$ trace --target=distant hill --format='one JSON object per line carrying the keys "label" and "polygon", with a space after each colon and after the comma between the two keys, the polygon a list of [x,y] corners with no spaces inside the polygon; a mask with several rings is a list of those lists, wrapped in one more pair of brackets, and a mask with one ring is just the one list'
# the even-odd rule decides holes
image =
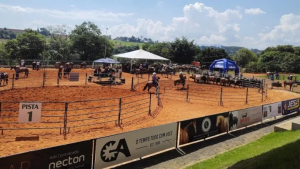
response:
{"label": "distant hill", "polygon": [[[225,50],[229,55],[230,56],[232,56],[236,54],[238,50],[242,49],[243,48],[245,47],[231,46],[199,46],[201,49],[202,50],[209,47],[212,48],[220,48]],[[254,49],[248,49],[250,50],[255,53],[255,54],[260,55],[261,51],[262,50]]]}
{"label": "distant hill", "polygon": [[17,29],[4,28],[6,27],[2,28],[0,28],[0,32],[2,30],[6,31],[10,31],[16,33],[17,34],[25,32],[23,31],[25,30]]}

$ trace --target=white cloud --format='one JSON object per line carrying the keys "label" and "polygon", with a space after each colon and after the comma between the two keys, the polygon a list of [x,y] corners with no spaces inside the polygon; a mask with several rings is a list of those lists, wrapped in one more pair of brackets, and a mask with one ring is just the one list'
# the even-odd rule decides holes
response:
{"label": "white cloud", "polygon": [[0,4],[0,11],[10,12],[17,13],[24,13],[31,14],[33,13],[40,14],[60,19],[79,20],[101,21],[105,21],[120,22],[125,18],[133,15],[133,13],[115,13],[106,11],[88,10],[90,11],[78,10],[74,9],[70,11],[64,11],[47,9],[33,8],[17,6],[13,6],[2,4]]}
{"label": "white cloud", "polygon": [[77,6],[73,5],[68,5],[72,8],[75,8]]}
{"label": "white cloud", "polygon": [[161,8],[164,4],[162,1],[160,1],[157,3],[157,7]]}
{"label": "white cloud", "polygon": [[142,19],[136,19],[136,25],[122,24],[117,25],[110,28],[110,32],[114,37],[119,36],[132,36],[130,35],[149,37],[161,41],[169,41],[175,38],[184,36],[188,37],[193,37],[197,43],[211,43],[226,42],[232,37],[236,40],[235,36],[240,30],[238,22],[242,19],[242,15],[238,10],[228,9],[222,12],[219,12],[210,7],[207,6],[202,3],[197,3],[193,4],[185,5],[183,9],[183,16],[174,17],[171,24],[167,25],[163,25],[162,21],[157,21]]}
{"label": "white cloud", "polygon": [[300,15],[289,14],[287,15],[283,15],[280,20],[280,24],[274,27],[270,32],[266,33],[260,33],[258,34],[261,39],[261,41],[272,42],[283,43],[281,42],[297,43],[299,42],[300,36]]}
{"label": "white cloud", "polygon": [[248,9],[245,9],[245,13],[248,14],[257,15],[262,14],[266,14],[266,12],[265,12],[259,8],[252,8]]}

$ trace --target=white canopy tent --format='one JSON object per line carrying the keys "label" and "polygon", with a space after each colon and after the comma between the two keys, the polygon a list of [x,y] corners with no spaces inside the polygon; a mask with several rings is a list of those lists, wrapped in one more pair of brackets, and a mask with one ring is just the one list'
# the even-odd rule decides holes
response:
{"label": "white canopy tent", "polygon": [[154,60],[166,60],[164,61],[170,60],[165,58],[164,58],[160,56],[154,54],[143,50],[144,49],[141,49],[137,50],[130,52],[114,55],[116,57],[126,58],[131,59],[131,63],[130,72],[132,71],[132,59],[137,59]]}

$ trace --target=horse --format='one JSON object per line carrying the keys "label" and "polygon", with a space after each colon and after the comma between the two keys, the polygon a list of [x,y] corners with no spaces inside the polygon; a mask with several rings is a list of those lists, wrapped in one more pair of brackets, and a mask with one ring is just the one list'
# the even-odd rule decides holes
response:
{"label": "horse", "polygon": [[238,118],[233,116],[233,115],[231,112],[229,115],[229,129],[230,131],[233,126],[238,124]]}
{"label": "horse", "polygon": [[290,87],[290,92],[292,89],[292,87],[295,82],[293,81],[284,81],[284,89],[286,89],[286,86],[289,85]]}
{"label": "horse", "polygon": [[237,84],[238,85],[240,89],[242,85],[242,80],[234,78],[232,79],[230,79],[229,82],[229,86],[231,86],[231,84],[235,84],[234,85],[235,88]]}
{"label": "horse", "polygon": [[19,69],[18,72],[20,73],[24,72],[25,73],[24,77],[28,77],[29,73],[29,69],[27,67],[23,67],[11,66],[11,69],[10,70],[14,69],[17,73],[17,69]]}
{"label": "horse", "polygon": [[[185,144],[189,142],[190,141],[189,138],[189,134],[188,132],[190,127],[194,127],[194,133],[195,131],[194,135],[195,134],[197,133],[196,124],[196,120],[195,120],[191,122],[186,126],[185,126],[183,130],[181,127],[180,132],[180,138],[179,145]],[[190,134],[192,134],[191,132]]]}
{"label": "horse", "polygon": [[36,62],[32,62],[32,70],[35,70],[37,65]]}
{"label": "horse", "polygon": [[0,87],[3,80],[3,85],[6,85],[4,84],[8,85],[8,74],[5,72],[0,72]]}
{"label": "horse", "polygon": [[[174,81],[174,86],[177,86],[178,84],[182,84],[183,88],[182,86],[183,89],[185,85],[185,81],[183,84],[181,80],[182,79],[179,79]],[[184,79],[186,79],[186,76],[184,76]]]}
{"label": "horse", "polygon": [[86,69],[87,62],[86,64],[86,62],[82,62],[80,65],[80,68],[84,68],[83,67]]}
{"label": "horse", "polygon": [[216,127],[220,128],[220,133],[227,132],[228,130],[228,126],[227,121],[226,121],[224,116],[217,116],[217,118]]}
{"label": "horse", "polygon": [[71,67],[67,67],[65,68],[64,69],[64,74],[63,72],[65,78],[66,75],[70,76],[69,75],[72,69]]}
{"label": "horse", "polygon": [[[149,90],[153,87],[156,87],[154,83],[152,82],[154,81],[148,81],[148,82],[143,89],[144,92],[148,86],[148,92],[149,94]],[[157,76],[158,80],[157,80],[158,82],[160,78],[158,77]]]}
{"label": "horse", "polygon": [[229,79],[225,78],[221,78],[220,81],[220,85],[226,86],[227,83],[229,83]]}

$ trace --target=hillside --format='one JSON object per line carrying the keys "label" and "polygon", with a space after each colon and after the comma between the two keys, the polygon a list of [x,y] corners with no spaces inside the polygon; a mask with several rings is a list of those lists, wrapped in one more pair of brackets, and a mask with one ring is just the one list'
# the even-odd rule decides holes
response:
{"label": "hillside", "polygon": [[[200,46],[201,50],[202,50],[209,47],[212,48],[219,48],[223,49],[227,52],[229,56],[231,56],[235,55],[237,51],[245,47],[233,46]],[[261,50],[255,49],[248,49],[250,50],[256,54],[259,55],[261,52]]]}
{"label": "hillside", "polygon": [[134,46],[138,45],[140,48],[141,49],[144,43],[129,42],[122,41],[118,40],[109,40],[116,46],[114,47],[127,46]]}

